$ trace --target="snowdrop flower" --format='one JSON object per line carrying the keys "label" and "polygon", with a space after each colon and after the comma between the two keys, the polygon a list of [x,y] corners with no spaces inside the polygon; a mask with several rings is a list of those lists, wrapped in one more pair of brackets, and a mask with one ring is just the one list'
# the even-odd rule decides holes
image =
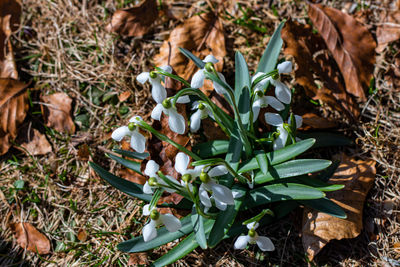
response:
{"label": "snowdrop flower", "polygon": [[171,214],[160,214],[154,206],[150,211],[150,204],[148,204],[144,206],[143,211],[143,215],[148,216],[150,216],[150,220],[151,219],[149,223],[143,227],[143,238],[145,242],[149,241],[153,239],[157,236],[157,232],[156,227],[162,224],[164,224],[168,231],[171,232],[175,232],[179,230],[182,226],[181,221]]}
{"label": "snowdrop flower", "polygon": [[275,250],[275,248],[271,240],[267,237],[258,235],[255,230],[259,225],[258,223],[255,222],[247,224],[247,228],[249,229],[248,233],[249,234],[245,236],[243,235],[238,237],[235,243],[234,244],[234,248],[237,249],[245,249],[248,243],[253,244],[257,244],[259,248],[263,251],[271,251]]}
{"label": "snowdrop flower", "polygon": [[290,104],[291,100],[291,92],[289,88],[283,83],[280,80],[280,74],[285,73],[290,73],[292,70],[292,64],[289,60],[284,62],[277,65],[278,73],[279,74],[275,76],[277,77],[270,77],[269,79],[271,83],[275,86],[275,94],[278,99],[282,102],[286,104]]}
{"label": "snowdrop flower", "polygon": [[261,108],[265,108],[269,106],[273,107],[275,110],[279,111],[284,110],[284,106],[279,100],[272,96],[265,96],[263,92],[259,89],[256,89],[254,93],[256,94],[255,97],[255,101],[254,101],[252,106],[253,116],[253,121],[254,123],[257,119]]}
{"label": "snowdrop flower", "polygon": [[[265,113],[265,119],[267,123],[273,126],[276,126],[280,133],[278,138],[274,141],[273,145],[273,149],[276,150],[280,149],[284,147],[285,147],[287,140],[289,134],[288,133],[283,126],[284,124],[282,117],[278,114],[274,113]],[[302,117],[295,114],[295,118],[296,128],[300,128],[302,124]],[[288,123],[289,125],[291,124],[291,120],[289,117]]]}
{"label": "snowdrop flower", "polygon": [[175,162],[175,170],[182,175],[182,177],[186,176],[186,177],[190,178],[189,181],[195,178],[200,176],[201,173],[204,166],[197,166],[193,169],[189,169],[187,168],[189,164],[190,160],[189,156],[182,152],[180,152],[176,155]]}
{"label": "snowdrop flower", "polygon": [[[229,173],[224,165],[220,165],[213,168],[207,172],[201,172],[200,179],[202,183],[199,188],[199,197],[201,202],[207,209],[212,207],[211,199],[214,199],[216,207],[220,210],[226,210],[227,205],[234,205],[234,199],[233,194],[231,190],[225,186],[218,184],[215,179],[211,178],[219,176]],[[210,192],[211,198],[209,195]]]}
{"label": "snowdrop flower", "polygon": [[[167,96],[167,94],[165,88],[161,83],[161,76],[158,74],[152,71],[153,72],[142,72],[142,73],[138,75],[136,79],[141,83],[143,84],[148,81],[149,81],[152,86],[152,92],[151,92],[154,99],[157,103],[161,103]],[[166,72],[171,73],[172,73],[172,68],[169,66],[161,66],[163,67],[159,67]]]}
{"label": "snowdrop flower", "polygon": [[[218,61],[213,55],[209,55],[202,61],[207,64],[201,69],[196,72],[193,76],[191,82],[191,87],[194,88],[201,88],[204,84],[205,76],[205,72],[207,71],[212,72],[212,64],[216,64]],[[213,81],[213,85],[215,90],[220,94],[224,94],[226,92],[225,88],[216,82]],[[220,79],[224,82],[226,82],[225,77],[220,72],[217,73]]]}
{"label": "snowdrop flower", "polygon": [[190,128],[191,132],[196,132],[199,130],[201,122],[201,120],[207,118],[207,116],[209,116],[213,119],[213,115],[211,111],[207,108],[205,104],[200,102],[200,103],[196,101],[197,102],[194,102],[192,110],[198,109],[191,115],[190,122]]}
{"label": "snowdrop flower", "polygon": [[[170,100],[167,96],[166,89],[163,87],[160,88],[160,90],[153,90],[152,95],[157,104],[151,113],[151,117],[156,120],[161,120],[161,114],[163,113],[169,117],[168,123],[171,130],[179,134],[183,134],[185,131],[185,120],[183,116],[177,112],[176,108],[173,107]],[[190,102],[189,96],[182,96],[177,99],[177,103],[186,103]]]}
{"label": "snowdrop flower", "polygon": [[129,122],[128,126],[124,126],[120,127],[113,131],[112,136],[111,134],[112,139],[113,139],[119,142],[120,141],[126,136],[131,136],[130,145],[136,152],[143,153],[145,150],[145,146],[146,140],[144,136],[139,132],[139,128],[137,125],[142,119],[138,116],[133,116],[129,121]]}
{"label": "snowdrop flower", "polygon": [[[149,178],[146,182],[143,187],[143,192],[146,194],[153,194],[155,189],[159,188],[160,186],[164,188],[167,192],[172,193],[176,191],[172,188],[168,188],[168,184],[163,180],[161,179],[157,173],[159,170],[159,165],[153,160],[149,160],[146,165],[144,172],[145,175],[149,176]],[[177,180],[172,177],[168,175],[165,175],[166,178],[173,183],[178,187],[182,186],[181,185]]]}

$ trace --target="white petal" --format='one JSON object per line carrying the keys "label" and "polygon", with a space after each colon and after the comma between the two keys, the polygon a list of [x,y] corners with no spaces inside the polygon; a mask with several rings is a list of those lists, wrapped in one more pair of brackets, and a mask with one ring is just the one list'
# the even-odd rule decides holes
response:
{"label": "white petal", "polygon": [[182,152],[180,152],[176,155],[175,162],[175,170],[182,175],[183,175],[186,173],[188,165],[190,160],[189,156]]}
{"label": "white petal", "polygon": [[156,226],[154,221],[152,219],[149,223],[143,227],[143,238],[145,242],[147,242],[153,239],[157,236],[157,232],[155,226]]}
{"label": "white petal", "polygon": [[200,165],[202,166],[197,166],[193,169],[187,169],[186,172],[187,173],[191,175],[193,177],[191,178],[199,177],[201,172],[202,172],[202,170],[204,166],[205,165]]}
{"label": "white petal", "polygon": [[144,172],[144,174],[145,174],[150,177],[155,177],[158,175],[156,174],[159,170],[159,165],[153,160],[149,160],[146,165]]}
{"label": "white petal", "polygon": [[285,107],[279,100],[272,96],[265,96],[265,100],[267,104],[274,108],[275,110],[280,111],[285,109]]}
{"label": "white petal", "polygon": [[285,147],[287,140],[288,136],[288,132],[281,126],[278,126],[277,130],[278,129],[280,133],[280,134],[276,140],[274,141],[273,148],[274,150],[278,150],[284,147]]}
{"label": "white petal", "polygon": [[196,101],[194,103],[193,101],[192,108],[190,109],[194,110],[198,109],[199,105],[199,103],[200,102]]}
{"label": "white petal", "polygon": [[132,148],[136,151],[140,153],[143,153],[145,150],[146,140],[144,136],[137,131],[133,131],[131,136],[131,140],[130,144]]}
{"label": "white petal", "polygon": [[228,172],[227,168],[223,165],[219,165],[211,169],[208,173],[210,177],[211,177],[221,176],[227,174]]}
{"label": "white petal", "polygon": [[254,83],[255,80],[262,75],[266,74],[262,72],[258,72],[252,77],[251,82],[252,83]]}
{"label": "white petal", "polygon": [[190,101],[190,99],[188,95],[184,95],[186,96],[182,96],[177,99],[176,103],[189,103]]}
{"label": "white petal", "polygon": [[291,100],[291,93],[287,86],[281,82],[277,80],[275,80],[275,94],[278,99],[282,102],[286,104],[290,104]]}
{"label": "white petal", "polygon": [[[213,84],[214,88],[218,94],[222,94],[221,95],[226,93],[226,89],[221,85],[218,83],[214,81]],[[222,73],[218,73],[218,75],[221,81],[226,82],[226,80]]]}
{"label": "white petal", "polygon": [[205,59],[202,61],[206,63],[210,62],[214,64],[218,63],[218,61],[214,56],[210,54],[211,55],[207,55]]}
{"label": "white petal", "polygon": [[143,208],[142,213],[144,214],[142,215],[149,216],[151,211],[150,210],[150,204],[146,204]]}
{"label": "white petal", "polygon": [[261,99],[257,99],[253,104],[252,108],[253,114],[253,122],[255,122],[258,118],[261,107],[262,101]]}
{"label": "white petal", "polygon": [[234,198],[235,199],[240,198],[246,194],[242,191],[238,191],[232,190],[232,194]]}
{"label": "white petal", "polygon": [[143,193],[148,194],[153,194],[153,191],[151,187],[148,182],[147,180],[143,187]]}
{"label": "white petal", "polygon": [[162,66],[159,68],[166,72],[171,73],[172,73],[172,67],[168,65],[164,66]]}
{"label": "white petal", "polygon": [[259,223],[254,222],[250,222],[252,223],[249,223],[246,225],[249,230],[253,228],[253,229],[257,229],[259,225]]}
{"label": "white petal", "polygon": [[277,65],[278,72],[281,74],[282,73],[288,73],[292,72],[292,62],[288,61],[286,61]]}
{"label": "white petal", "polygon": [[212,207],[212,205],[210,199],[210,198],[207,191],[205,189],[202,183],[199,188],[199,197],[202,204],[206,207]]}
{"label": "white petal", "polygon": [[175,110],[176,109],[171,108],[169,110],[168,108],[169,114],[169,119],[168,121],[170,129],[174,132],[180,134],[184,134],[185,130],[185,121],[184,117]]}
{"label": "white petal", "polygon": [[[300,128],[302,125],[303,120],[301,116],[295,115],[294,114],[296,123],[296,128]],[[288,123],[291,124],[291,118],[289,117]]]}
{"label": "white petal", "polygon": [[259,248],[263,251],[271,251],[275,250],[274,244],[272,242],[268,237],[263,236],[259,236],[256,241],[257,244]]}
{"label": "white petal", "polygon": [[153,110],[151,114],[151,118],[153,118],[155,120],[159,120],[161,119],[161,115],[164,108],[162,105],[163,104],[157,104]]}
{"label": "white petal", "polygon": [[234,249],[245,249],[249,241],[249,237],[247,235],[243,235],[238,237],[234,244]]}
{"label": "white petal", "polygon": [[167,93],[166,90],[162,84],[161,86],[161,81],[159,77],[158,77],[155,79],[150,78],[150,82],[152,85],[152,96],[156,103],[161,104],[163,100],[167,97]]}
{"label": "white petal", "polygon": [[234,203],[234,199],[231,190],[225,186],[212,182],[211,186],[212,190],[212,193],[215,199],[225,203],[229,205],[233,205]]}
{"label": "white petal", "polygon": [[176,218],[176,217],[171,214],[161,214],[161,219],[165,226],[169,232],[175,232],[179,230],[182,226],[180,220]]}
{"label": "white petal", "polygon": [[112,136],[111,134],[112,139],[116,140],[117,141],[121,141],[125,136],[130,135],[131,135],[131,132],[127,126],[122,126],[113,131]]}
{"label": "white petal", "polygon": [[191,82],[191,88],[201,88],[203,86],[205,77],[204,73],[204,69],[199,69],[193,76]]}
{"label": "white petal", "polygon": [[190,122],[190,128],[191,132],[197,132],[199,130],[201,122],[201,117],[202,113],[201,110],[197,110],[196,112],[191,115]]}
{"label": "white petal", "polygon": [[278,126],[283,124],[283,121],[280,115],[276,113],[265,113],[265,119],[267,123],[273,126]]}
{"label": "white petal", "polygon": [[136,77],[137,81],[141,83],[142,84],[143,84],[148,80],[149,80],[150,77],[149,72],[143,72]]}
{"label": "white petal", "polygon": [[214,198],[215,199],[215,203],[217,208],[222,211],[225,211],[227,207],[227,204],[218,200]]}

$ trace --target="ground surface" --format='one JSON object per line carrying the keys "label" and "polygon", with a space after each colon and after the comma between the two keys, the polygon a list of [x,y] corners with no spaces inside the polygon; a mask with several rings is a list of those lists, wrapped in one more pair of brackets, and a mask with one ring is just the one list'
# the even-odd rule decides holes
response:
{"label": "ground surface", "polygon": [[[16,150],[12,150],[0,160],[0,219],[1,223],[0,248],[0,265],[53,266],[126,266],[130,255],[118,252],[115,245],[140,231],[143,220],[140,211],[141,203],[127,197],[92,175],[86,159],[79,156],[78,152],[84,143],[88,145],[91,153],[91,159],[116,173],[118,167],[103,156],[104,152],[112,149],[115,144],[110,139],[111,126],[118,125],[125,121],[134,113],[148,119],[153,103],[149,97],[148,87],[144,88],[135,81],[136,75],[152,66],[152,60],[164,40],[179,21],[160,19],[149,33],[142,38],[123,39],[106,31],[105,26],[116,9],[132,5],[131,1],[24,0],[21,28],[14,36],[14,44],[18,67],[25,80],[32,79],[36,90],[32,93],[34,102],[28,120],[45,133],[53,148],[53,152],[45,156],[30,157]],[[364,224],[367,230],[354,240],[333,242],[325,248],[311,265],[380,266],[387,264],[399,264],[400,252],[394,247],[400,242],[399,225],[399,156],[400,112],[399,89],[395,90],[386,75],[395,63],[395,55],[399,48],[400,42],[396,42],[378,56],[375,70],[376,82],[376,92],[372,94],[362,108],[361,123],[356,126],[343,124],[343,128],[349,137],[355,138],[357,145],[346,149],[361,157],[372,157],[378,162],[377,178],[366,203]],[[223,242],[217,249],[205,251],[198,249],[174,265],[179,266],[265,266],[269,260],[271,265],[292,266],[302,266],[308,264],[302,248],[298,225],[292,221],[297,215],[296,213],[263,230],[274,241],[277,251],[267,254],[262,254],[255,250],[234,252],[231,240]],[[240,50],[248,60],[250,69],[254,69],[271,34],[279,21],[290,16],[303,21],[306,17],[305,4],[301,1],[237,1],[254,10],[253,19],[267,29],[267,33],[263,34],[228,20],[223,20],[228,46],[224,74],[233,73],[233,50]],[[58,133],[44,127],[40,112],[39,95],[57,91],[64,92],[74,99],[74,116],[78,129],[76,135],[70,136]],[[48,236],[52,243],[52,254],[42,257],[21,250],[16,243],[7,224],[18,219],[30,222]],[[358,7],[352,11],[351,4],[344,1],[322,1],[327,5],[358,14],[366,22],[373,33],[380,22],[375,12],[390,8],[390,3],[378,1],[354,1]],[[191,3],[175,1],[174,5],[184,11],[184,19],[208,7],[207,1]],[[131,92],[131,97],[124,103],[114,103],[112,97],[126,91]],[[18,192],[12,190],[14,182],[19,179],[25,180],[25,189]],[[148,260],[156,259],[169,248],[164,247],[148,254]],[[84,231],[89,235],[83,242],[78,239],[78,233]],[[235,16],[242,17],[243,13],[239,12]]]}

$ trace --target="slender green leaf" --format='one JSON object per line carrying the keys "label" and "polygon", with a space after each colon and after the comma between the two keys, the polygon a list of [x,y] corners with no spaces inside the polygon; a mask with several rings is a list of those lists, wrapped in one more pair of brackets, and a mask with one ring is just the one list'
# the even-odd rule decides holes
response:
{"label": "slender green leaf", "polygon": [[331,177],[333,176],[336,170],[339,166],[340,165],[340,161],[334,161],[328,168],[322,171],[318,174],[316,178],[322,181],[327,182],[328,182]]}
{"label": "slender green leaf", "polygon": [[140,159],[141,160],[145,159],[150,156],[150,154],[146,152],[142,153],[137,153],[139,152],[125,150],[119,149],[113,149],[114,152],[120,154],[120,155],[136,159]]}
{"label": "slender green leaf", "polygon": [[238,187],[234,188],[238,193],[243,195],[239,198],[235,198],[235,205],[228,205],[227,210],[219,212],[214,225],[212,229],[208,239],[208,243],[211,248],[215,247],[224,237],[228,232],[234,222],[238,212],[242,204],[246,194],[246,190]]}
{"label": "slender green leaf", "polygon": [[258,151],[255,151],[256,158],[258,165],[261,170],[263,174],[267,174],[268,173],[269,163],[267,155],[266,156],[265,151],[261,150],[256,150]]}
{"label": "slender green leaf", "polygon": [[[307,150],[312,147],[316,140],[311,138],[310,139],[306,139],[278,150],[267,153],[265,153],[271,165],[276,165],[280,163],[284,162],[297,156],[301,154]],[[253,158],[241,164],[238,172],[241,173],[260,168],[256,158]]]}
{"label": "slender green leaf", "polygon": [[318,179],[314,178],[305,175],[303,176],[302,176],[294,178],[289,178],[291,182],[308,185],[322,191],[334,191],[339,190],[344,188],[344,185],[336,184],[329,184],[325,182]]}
{"label": "slender green leaf", "polygon": [[304,205],[315,209],[325,213],[329,215],[344,219],[348,218],[347,217],[347,216],[343,209],[338,205],[327,198],[321,198],[323,199],[313,200],[303,200],[299,201],[300,203]]}
{"label": "slender green leaf", "polygon": [[191,53],[191,52],[184,48],[179,47],[180,52],[195,63],[198,68],[203,69],[205,65],[205,63],[199,58]]}
{"label": "slender green leaf", "polygon": [[194,146],[192,150],[202,158],[207,158],[227,153],[229,145],[229,141],[225,140],[215,140],[207,142],[198,144]]}
{"label": "slender green leaf", "polygon": [[257,72],[262,72],[266,73],[270,72],[275,68],[282,46],[283,42],[281,36],[281,31],[284,25],[284,22],[281,22],[277,29],[275,31],[270,39],[268,44],[260,60],[257,70]]}
{"label": "slender green leaf", "polygon": [[259,184],[278,179],[280,179],[302,175],[319,171],[324,169],[331,165],[331,161],[327,160],[315,159],[302,159],[298,160],[293,160],[279,164],[280,165],[270,166],[269,171],[266,175],[261,172],[257,173],[255,177],[255,183]]}
{"label": "slender green leaf", "polygon": [[143,186],[129,181],[122,178],[116,176],[107,171],[98,165],[92,162],[89,162],[89,164],[96,172],[99,176],[111,185],[121,191],[129,195],[140,199],[149,202],[151,201],[151,195],[145,194],[143,192]]}
{"label": "slender green leaf", "polygon": [[326,195],[319,190],[311,187],[299,184],[289,183],[283,184],[277,184],[269,185],[257,188],[252,190],[248,193],[247,197],[242,206],[243,210],[266,204],[279,201],[291,200],[295,200],[318,199],[322,198]]}
{"label": "slender green leaf", "polygon": [[234,94],[237,107],[238,105],[239,114],[241,118],[244,128],[247,128],[249,124],[251,103],[250,98],[251,93],[250,92],[251,84],[251,80],[248,69],[247,64],[242,54],[238,50],[235,55],[235,89]]}
{"label": "slender green leaf", "polygon": [[170,232],[164,227],[157,229],[157,237],[145,243],[142,236],[136,237],[127,241],[122,242],[118,244],[117,248],[121,251],[125,252],[134,253],[146,251],[155,248],[157,248],[162,245],[177,239],[193,231],[193,228],[190,216],[185,216],[181,221],[182,226],[180,230],[175,232]]}
{"label": "slender green leaf", "polygon": [[327,132],[319,132],[303,133],[297,132],[297,136],[302,139],[311,138],[317,139],[313,147],[314,148],[324,147],[335,146],[342,146],[353,145],[353,141],[346,137],[340,134]]}
{"label": "slender green leaf", "polygon": [[106,154],[107,156],[124,166],[128,168],[141,175],[143,175],[143,174],[140,169],[141,169],[141,165],[140,162],[138,162],[122,158],[118,156],[111,154]]}
{"label": "slender green leaf", "polygon": [[[226,155],[225,160],[229,163],[233,170],[237,171],[240,162],[242,150],[243,150],[243,144],[240,138],[239,139],[238,129],[234,127],[234,130],[231,136],[229,143],[228,151]],[[232,185],[233,181],[233,176],[229,174],[227,174],[219,179],[220,183],[224,185],[229,187]]]}
{"label": "slender green leaf", "polygon": [[198,214],[195,207],[193,207],[192,211],[191,220],[195,235],[196,235],[196,240],[199,245],[202,249],[206,249],[207,247],[207,243],[206,236],[204,230],[204,221],[203,223],[204,218]]}

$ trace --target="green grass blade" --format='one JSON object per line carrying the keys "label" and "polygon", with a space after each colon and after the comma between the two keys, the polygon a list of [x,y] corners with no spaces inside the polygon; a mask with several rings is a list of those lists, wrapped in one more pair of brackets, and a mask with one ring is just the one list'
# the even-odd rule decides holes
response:
{"label": "green grass blade", "polygon": [[142,153],[137,153],[139,152],[125,150],[119,149],[113,149],[114,152],[123,156],[129,157],[131,158],[138,159],[142,160],[145,159],[150,156],[150,154],[146,152]]}
{"label": "green grass blade", "polygon": [[327,160],[315,159],[302,159],[298,160],[293,160],[279,164],[280,165],[270,166],[269,171],[266,175],[261,172],[257,173],[255,177],[255,183],[259,184],[275,180],[280,179],[297,176],[315,172],[325,169],[331,165],[331,161]]}
{"label": "green grass blade", "polygon": [[89,162],[89,164],[96,172],[99,176],[111,185],[117,189],[125,193],[130,196],[138,198],[145,201],[150,202],[152,197],[150,196],[152,195],[144,194],[143,191],[143,186],[129,181],[114,175],[104,169],[98,165],[92,162]]}
{"label": "green grass blade", "polygon": [[304,205],[312,208],[325,213],[329,215],[344,219],[348,218],[344,210],[338,205],[327,198],[321,198],[323,199],[313,200],[303,200],[299,201],[300,203]]}
{"label": "green grass blade", "polygon": [[141,169],[141,163],[126,159],[120,157],[112,154],[106,154],[107,156],[124,166],[132,170],[141,175],[143,175],[143,174],[140,169]]}
{"label": "green grass blade", "polygon": [[277,184],[269,185],[257,188],[250,191],[242,207],[243,210],[274,202],[280,201],[293,200],[298,200],[319,199],[325,197],[325,194],[319,190],[311,187],[299,184],[289,183],[283,184]]}
{"label": "green grass blade", "polygon": [[204,230],[204,218],[198,214],[195,207],[193,207],[192,211],[191,220],[195,235],[196,235],[196,240],[199,245],[202,249],[207,249],[207,243],[206,236]]}
{"label": "green grass blade", "polygon": [[[276,165],[280,163],[284,162],[297,156],[301,154],[306,151],[314,145],[315,139],[311,138],[309,139],[303,140],[294,144],[290,145],[279,150],[266,153],[266,155],[271,165]],[[241,173],[260,168],[256,158],[253,158],[241,164],[238,172]]]}
{"label": "green grass blade", "polygon": [[198,155],[202,158],[206,158],[213,157],[218,155],[228,153],[229,141],[225,140],[214,140],[208,142],[197,144],[194,146],[192,150]]}

